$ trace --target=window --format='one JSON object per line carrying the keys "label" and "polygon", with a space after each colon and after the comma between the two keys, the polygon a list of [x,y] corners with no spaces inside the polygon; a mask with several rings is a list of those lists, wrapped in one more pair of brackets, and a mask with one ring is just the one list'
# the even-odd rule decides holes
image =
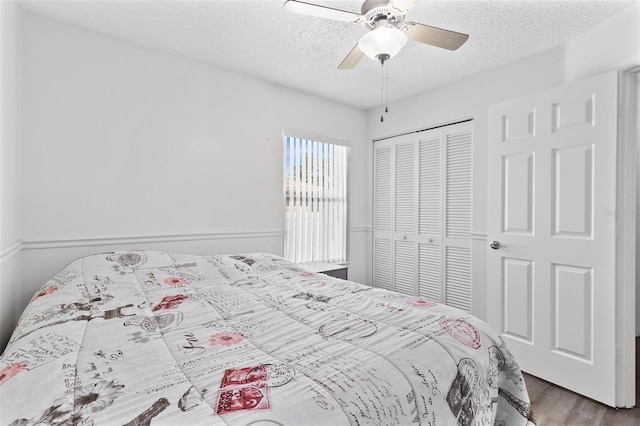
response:
{"label": "window", "polygon": [[285,170],[284,177],[285,218],[284,257],[293,262],[309,262],[313,261],[334,262],[345,262],[347,258],[347,224],[348,204],[347,200],[349,148],[342,146],[289,136],[285,136],[284,159]]}

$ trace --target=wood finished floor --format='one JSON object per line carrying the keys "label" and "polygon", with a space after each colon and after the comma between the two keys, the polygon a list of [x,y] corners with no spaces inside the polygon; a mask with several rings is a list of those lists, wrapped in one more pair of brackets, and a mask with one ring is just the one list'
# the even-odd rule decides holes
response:
{"label": "wood finished floor", "polygon": [[577,394],[525,373],[525,380],[531,401],[534,420],[537,426],[640,426],[640,382],[640,370],[638,366],[640,359],[640,337],[636,341],[636,393],[637,407],[630,409],[615,409],[589,399]]}
{"label": "wood finished floor", "polygon": [[535,422],[537,426],[640,426],[640,408],[624,409],[615,409],[594,401],[535,377],[525,374],[525,380],[530,398]]}

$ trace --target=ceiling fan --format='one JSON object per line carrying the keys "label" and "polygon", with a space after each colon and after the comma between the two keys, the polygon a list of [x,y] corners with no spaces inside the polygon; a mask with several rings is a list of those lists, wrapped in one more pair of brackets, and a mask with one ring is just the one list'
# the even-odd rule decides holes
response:
{"label": "ceiling fan", "polygon": [[364,34],[356,45],[337,68],[343,70],[354,68],[365,55],[382,63],[394,56],[404,47],[408,40],[412,40],[450,50],[455,50],[465,43],[469,35],[414,22],[404,22],[405,16],[420,0],[366,0],[362,5],[360,14],[342,10],[294,0],[287,0],[284,5],[285,10],[290,12],[346,22],[362,24],[371,31]]}

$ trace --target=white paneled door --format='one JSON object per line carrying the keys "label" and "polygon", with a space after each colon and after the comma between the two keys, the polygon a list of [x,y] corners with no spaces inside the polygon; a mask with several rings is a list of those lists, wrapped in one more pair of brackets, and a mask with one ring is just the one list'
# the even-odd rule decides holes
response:
{"label": "white paneled door", "polygon": [[612,406],[616,406],[616,288],[620,285],[616,278],[616,196],[617,128],[617,73],[609,73],[593,78],[491,106],[489,112],[488,234],[490,247],[487,254],[488,322],[499,331],[524,371]]}

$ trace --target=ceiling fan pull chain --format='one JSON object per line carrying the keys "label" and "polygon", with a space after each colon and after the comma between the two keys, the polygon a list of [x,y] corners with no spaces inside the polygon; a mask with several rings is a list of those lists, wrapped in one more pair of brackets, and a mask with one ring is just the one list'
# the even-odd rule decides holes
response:
{"label": "ceiling fan pull chain", "polygon": [[388,65],[386,65],[386,67],[383,65],[385,76],[385,113],[388,113]]}
{"label": "ceiling fan pull chain", "polygon": [[384,120],[383,113],[384,115],[384,65],[385,61],[381,59],[380,61],[381,63],[381,110],[380,121],[383,122]]}

